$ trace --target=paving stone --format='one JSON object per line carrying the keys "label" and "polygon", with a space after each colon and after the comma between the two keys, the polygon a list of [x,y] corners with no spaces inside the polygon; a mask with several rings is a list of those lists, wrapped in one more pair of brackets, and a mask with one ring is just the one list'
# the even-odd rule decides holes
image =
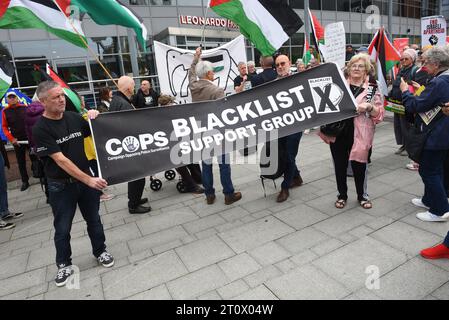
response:
{"label": "paving stone", "polygon": [[344,298],[344,300],[382,300],[381,298],[375,295],[375,291],[377,290],[370,290],[366,288],[364,288]]}
{"label": "paving stone", "polygon": [[275,264],[275,265],[282,273],[286,273],[293,269],[297,267],[297,265],[290,260],[288,259],[286,259],[282,261]]}
{"label": "paving stone", "polygon": [[325,240],[325,241],[311,248],[312,251],[319,256],[322,256],[339,248],[345,245],[345,243],[337,239],[332,238],[332,239]]}
{"label": "paving stone", "polygon": [[379,230],[371,234],[372,237],[404,252],[405,252],[411,256],[415,256],[419,254],[420,250],[432,246],[441,241],[441,238],[435,235],[417,228],[405,223],[398,221]]}
{"label": "paving stone", "polygon": [[263,266],[270,265],[285,259],[289,257],[291,254],[278,244],[274,242],[269,242],[248,252],[259,264]]}
{"label": "paving stone", "polygon": [[402,300],[409,299],[415,300],[424,298],[448,281],[449,277],[449,273],[418,258],[407,261],[407,262],[391,272],[380,278],[380,289],[375,291],[377,295],[385,299],[394,300],[398,299]]}
{"label": "paving stone", "polygon": [[225,224],[226,220],[225,221],[221,215],[215,214],[216,215],[211,215],[200,219],[189,222],[183,225],[184,229],[190,234],[194,234],[207,229],[214,227],[218,225]]}
{"label": "paving stone", "polygon": [[55,263],[56,251],[55,247],[54,246],[50,246],[48,247],[42,248],[32,251],[30,255],[28,260],[27,269],[25,270],[32,270]]}
{"label": "paving stone", "polygon": [[220,233],[226,232],[226,231],[237,228],[243,225],[243,222],[239,220],[237,220],[235,221],[226,223],[215,227],[216,230]]}
{"label": "paving stone", "polygon": [[217,293],[218,292],[214,290],[212,291],[211,291],[198,297],[197,299],[200,300],[221,300],[221,296]]}
{"label": "paving stone", "polygon": [[0,279],[3,279],[11,277],[15,275],[20,274],[25,272],[29,255],[29,253],[13,256],[6,258],[0,259]]}
{"label": "paving stone", "polygon": [[294,231],[293,229],[274,217],[266,217],[238,228],[221,233],[219,235],[235,252],[240,253],[257,247],[263,244],[279,238]]}
{"label": "paving stone", "polygon": [[177,278],[186,274],[187,270],[182,263],[178,256],[172,251],[170,251],[135,263],[109,272],[102,275],[103,288],[106,299],[119,299],[129,297],[136,294],[160,285],[166,282]]}
{"label": "paving stone", "polygon": [[298,230],[305,228],[314,224],[318,222],[329,218],[330,217],[322,213],[315,209],[303,204],[301,204],[291,208],[283,211],[279,213],[275,214],[276,217],[285,223],[294,228]]}
{"label": "paving stone", "polygon": [[251,216],[255,218],[256,219],[260,219],[273,214],[271,211],[267,210],[263,210],[252,214]]}
{"label": "paving stone", "polygon": [[242,294],[234,298],[236,300],[279,300],[272,292],[263,285],[261,285]]}
{"label": "paving stone", "polygon": [[70,289],[66,287],[58,288],[52,281],[48,292],[43,295],[46,300],[102,300],[104,299],[101,281],[99,276],[84,280],[80,277],[79,289]]}
{"label": "paving stone", "polygon": [[342,234],[335,237],[346,244],[356,241],[358,238],[348,233],[346,234]]}
{"label": "paving stone", "polygon": [[449,282],[446,282],[446,283],[431,293],[432,296],[438,299],[443,300],[448,300],[449,298]]}
{"label": "paving stone", "polygon": [[209,238],[214,236],[219,232],[214,228],[209,228],[211,229],[204,230],[195,234],[195,237],[198,239],[202,239]]}
{"label": "paving stone", "polygon": [[258,271],[244,278],[245,282],[252,288],[256,287],[270,279],[276,277],[280,276],[282,274],[279,269],[278,269],[272,265],[268,265],[270,266],[265,267]]}
{"label": "paving stone", "polygon": [[129,248],[134,255],[142,251],[149,250],[147,249],[158,247],[171,242],[182,239],[188,235],[184,229],[180,226],[176,226],[162,231],[153,233],[149,235],[128,241]]}
{"label": "paving stone", "polygon": [[221,262],[217,264],[223,271],[227,277],[230,281],[234,281],[241,278],[253,273],[262,267],[252,258],[246,253],[243,253],[236,256],[230,258]]}
{"label": "paving stone", "polygon": [[374,218],[366,214],[361,213],[358,209],[353,209],[318,223],[314,225],[314,228],[327,234],[331,236],[336,236],[343,233],[347,232],[361,225],[369,222],[375,219]]}
{"label": "paving stone", "polygon": [[174,300],[179,300],[192,299],[210,291],[221,287],[228,283],[229,281],[221,269],[216,264],[211,266],[207,267],[188,274],[175,280],[168,282],[167,285],[169,291]]}
{"label": "paving stone", "polygon": [[280,277],[267,281],[265,285],[280,299],[310,300],[319,299],[341,299],[350,293],[347,289],[315,267],[310,265],[306,265],[295,269]]}
{"label": "paving stone", "polygon": [[144,236],[149,234],[173,227],[179,225],[198,219],[198,216],[189,208],[182,208],[174,211],[168,212],[155,216],[140,220],[136,222],[140,230]]}
{"label": "paving stone", "polygon": [[362,238],[372,233],[373,231],[374,230],[370,228],[365,225],[361,225],[349,231],[350,234],[358,238]]}
{"label": "paving stone", "polygon": [[46,268],[41,268],[28,272],[24,273],[5,279],[1,280],[0,293],[0,297],[6,295],[10,294],[27,289],[31,287],[36,286],[44,282],[45,282],[46,272]]}
{"label": "paving stone", "polygon": [[216,236],[214,236],[209,238],[196,241],[178,248],[175,250],[189,271],[191,272],[202,268],[226,259],[235,255],[235,253],[220,239]]}
{"label": "paving stone", "polygon": [[291,257],[290,260],[298,266],[302,266],[308,264],[312,261],[318,258],[318,255],[311,250],[307,250],[305,251],[304,251]]}
{"label": "paving stone", "polygon": [[393,223],[395,220],[389,217],[385,217],[378,217],[374,220],[365,224],[365,225],[374,230],[377,230],[382,228],[388,225]]}
{"label": "paving stone", "polygon": [[228,222],[231,222],[235,220],[238,220],[250,214],[250,213],[243,208],[241,207],[234,207],[234,208],[227,210],[221,212],[220,215],[223,218]]}
{"label": "paving stone", "polygon": [[[424,230],[437,235],[441,237],[445,237],[446,236],[449,229],[449,225],[447,222],[439,223],[434,223],[424,222],[418,219],[415,214],[410,214],[412,215],[408,215],[401,219],[401,222],[403,222],[413,226],[422,230]],[[421,211],[423,210],[418,210]]]}
{"label": "paving stone", "polygon": [[330,237],[312,227],[310,227],[300,231],[290,234],[276,241],[276,243],[280,245],[292,253],[295,254],[310,248],[316,245]]}
{"label": "paving stone", "polygon": [[336,187],[335,185],[335,190],[333,193],[322,196],[310,201],[309,201],[304,204],[317,210],[329,216],[333,216],[340,215],[344,212],[348,211],[352,209],[357,208],[358,204],[356,201],[352,201],[351,198],[348,200],[346,206],[342,209],[336,208],[334,204],[337,199],[337,195]]}
{"label": "paving stone", "polygon": [[165,285],[161,285],[149,290],[145,291],[127,298],[127,300],[170,300],[172,299]]}
{"label": "paving stone", "polygon": [[50,237],[50,231],[45,231],[47,232],[44,232],[33,235],[15,240],[12,240],[6,243],[0,245],[0,253],[9,252],[15,250],[27,248],[37,244],[35,243],[41,243],[45,241],[49,241]]}
{"label": "paving stone", "polygon": [[318,267],[333,278],[343,284],[352,291],[365,287],[365,282],[369,275],[367,273],[368,267],[373,266],[378,267],[380,276],[385,274],[407,261],[406,260],[406,255],[403,253],[369,237],[366,237],[345,246],[312,262],[312,264]]}
{"label": "paving stone", "polygon": [[143,251],[136,254],[130,255],[128,258],[129,262],[132,264],[135,262],[142,260],[143,260],[150,257],[154,255],[151,249],[149,249],[144,251]]}
{"label": "paving stone", "polygon": [[221,288],[217,289],[217,291],[221,297],[222,299],[227,300],[237,296],[249,290],[249,287],[242,279],[235,281]]}

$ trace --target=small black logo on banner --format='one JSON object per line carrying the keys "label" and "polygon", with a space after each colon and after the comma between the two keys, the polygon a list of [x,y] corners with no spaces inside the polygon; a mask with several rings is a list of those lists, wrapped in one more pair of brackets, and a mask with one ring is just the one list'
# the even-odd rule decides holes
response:
{"label": "small black logo on banner", "polygon": [[317,114],[327,113],[331,113],[340,112],[339,103],[342,101],[344,94],[343,90],[337,85],[333,82],[332,77],[322,77],[324,78],[310,79],[309,83],[312,90],[312,94]]}
{"label": "small black logo on banner", "polygon": [[429,43],[433,46],[435,46],[438,42],[439,39],[438,38],[436,35],[432,35],[429,39]]}

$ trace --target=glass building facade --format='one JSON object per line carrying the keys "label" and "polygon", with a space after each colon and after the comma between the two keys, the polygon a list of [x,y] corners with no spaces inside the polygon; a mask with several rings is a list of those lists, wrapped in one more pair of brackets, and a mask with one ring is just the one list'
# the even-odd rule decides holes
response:
{"label": "glass building facade", "polygon": [[[6,56],[14,63],[16,70],[13,86],[32,96],[36,86],[41,80],[41,75],[35,67],[45,68],[45,64],[49,63],[57,73],[78,92],[89,97],[88,104],[95,104],[95,94],[101,86],[112,84],[94,57],[88,51],[70,44],[42,30],[0,30],[0,54]],[[138,53],[138,61],[139,77],[152,78],[154,85],[158,85],[153,52],[153,39],[182,48],[195,49],[203,40],[203,27],[197,23],[199,17],[217,17],[207,6],[208,0],[130,0],[131,7],[143,20],[148,30],[147,53],[143,52],[141,47]],[[356,47],[369,44],[375,29],[370,29],[369,21],[372,14],[379,14],[379,24],[388,26],[388,4],[386,0],[310,0],[310,8],[323,25],[342,20],[345,25],[347,43],[351,43]],[[133,74],[127,30],[119,26],[102,26],[94,24],[87,15],[82,22],[91,49],[108,69],[113,77]],[[393,37],[409,37],[412,43],[420,43],[420,16],[440,14],[440,4],[438,0],[392,0],[393,12],[392,28],[391,32]],[[204,35],[206,48],[216,47],[231,40],[239,34],[238,29],[227,26],[207,26]],[[302,55],[304,39],[304,26],[280,49],[294,60]],[[304,0],[289,0],[291,5],[302,19],[304,16]],[[247,59],[258,61],[259,53],[247,42]],[[442,0],[442,8],[449,0]]]}

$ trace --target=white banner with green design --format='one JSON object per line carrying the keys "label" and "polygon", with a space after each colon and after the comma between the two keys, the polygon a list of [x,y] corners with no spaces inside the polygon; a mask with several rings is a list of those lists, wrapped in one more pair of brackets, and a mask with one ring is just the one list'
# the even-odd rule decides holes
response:
{"label": "white banner with green design", "polygon": [[[178,103],[191,103],[191,95],[188,86],[188,71],[193,60],[194,50],[187,50],[174,47],[155,41],[154,42],[156,63],[158,74],[161,94],[167,94],[175,97]],[[202,55],[202,60],[207,60],[213,63],[215,74],[215,78],[214,83],[225,90],[226,95],[234,93],[234,78],[239,75],[238,66],[238,62],[247,62],[244,37],[240,36],[230,42],[220,47],[208,50],[203,50]]]}

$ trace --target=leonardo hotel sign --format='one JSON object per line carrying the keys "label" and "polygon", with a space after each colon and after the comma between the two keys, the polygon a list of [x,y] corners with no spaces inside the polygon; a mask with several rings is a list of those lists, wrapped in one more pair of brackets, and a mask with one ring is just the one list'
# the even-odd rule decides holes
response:
{"label": "leonardo hotel sign", "polygon": [[180,24],[193,25],[197,25],[204,26],[202,25],[211,26],[238,29],[238,27],[235,23],[230,20],[221,18],[211,17],[206,18],[197,16],[190,16],[180,15],[179,18]]}

